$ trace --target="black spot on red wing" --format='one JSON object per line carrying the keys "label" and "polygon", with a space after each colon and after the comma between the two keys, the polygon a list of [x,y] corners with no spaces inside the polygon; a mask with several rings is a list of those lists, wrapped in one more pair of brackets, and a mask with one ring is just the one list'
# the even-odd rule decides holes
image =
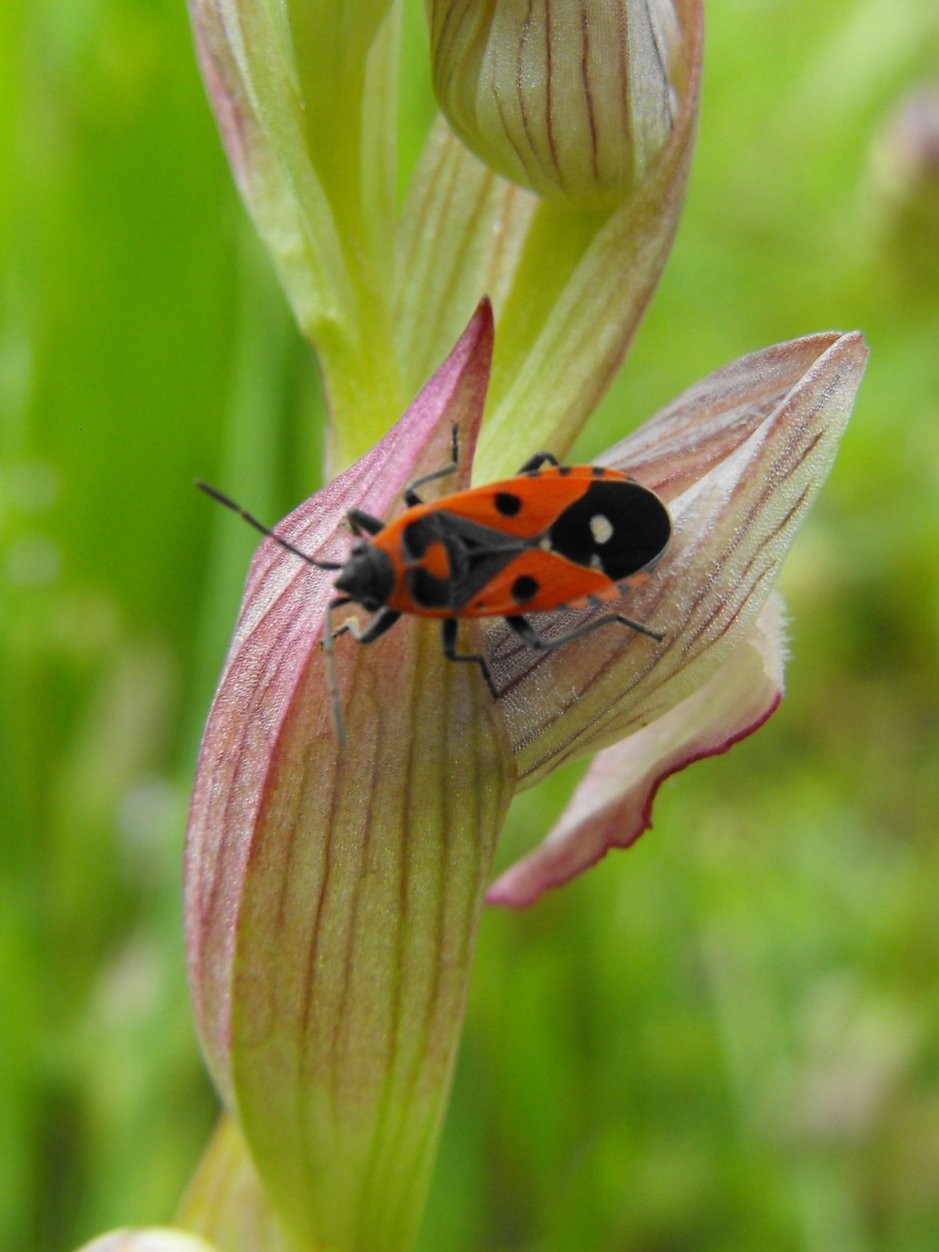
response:
{"label": "black spot on red wing", "polygon": [[502,516],[509,517],[514,517],[519,513],[522,507],[522,501],[520,497],[512,492],[497,492],[494,501],[496,509]]}
{"label": "black spot on red wing", "polygon": [[527,575],[522,575],[514,581],[511,591],[513,599],[520,604],[528,601],[536,595],[539,589],[539,584],[537,580]]}
{"label": "black spot on red wing", "polygon": [[[415,571],[416,581],[408,583],[408,590],[422,607],[446,607],[458,615],[485,589],[486,585],[511,563],[525,547],[525,541],[511,537],[494,528],[480,525],[442,507],[413,523],[420,528],[412,537],[409,526],[402,545],[404,561],[414,560],[413,549],[420,546],[422,555],[432,541],[444,545],[450,573],[446,579],[436,579],[427,570]],[[443,601],[444,587],[448,598]]]}
{"label": "black spot on red wing", "polygon": [[433,513],[422,517],[406,526],[402,535],[403,554],[406,560],[417,560],[421,558],[432,543],[440,541],[442,537],[440,520]]}
{"label": "black spot on red wing", "polygon": [[558,467],[558,473],[561,477],[565,477],[570,475],[572,471],[572,467],[563,465]]}
{"label": "black spot on red wing", "polygon": [[406,580],[409,593],[415,604],[423,608],[444,608],[451,606],[452,588],[449,580],[436,578],[420,566],[407,571]]}
{"label": "black spot on red wing", "polygon": [[601,478],[606,475],[606,471],[604,467],[596,466],[592,466],[591,469],[592,475],[597,478]]}

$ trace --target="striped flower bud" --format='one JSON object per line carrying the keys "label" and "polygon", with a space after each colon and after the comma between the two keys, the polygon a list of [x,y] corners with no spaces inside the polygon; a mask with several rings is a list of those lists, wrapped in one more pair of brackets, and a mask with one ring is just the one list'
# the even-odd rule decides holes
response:
{"label": "striped flower bud", "polygon": [[939,79],[919,86],[893,107],[872,146],[870,191],[874,217],[890,259],[902,279],[914,289],[939,285],[939,253],[935,247],[939,234]]}
{"label": "striped flower bud", "polygon": [[537,0],[428,0],[435,91],[440,105],[455,131],[476,154],[499,172],[548,199],[560,200],[582,209],[608,209],[619,203],[646,174],[669,134],[679,106],[686,73],[686,52],[673,0],[586,0],[580,3]]}

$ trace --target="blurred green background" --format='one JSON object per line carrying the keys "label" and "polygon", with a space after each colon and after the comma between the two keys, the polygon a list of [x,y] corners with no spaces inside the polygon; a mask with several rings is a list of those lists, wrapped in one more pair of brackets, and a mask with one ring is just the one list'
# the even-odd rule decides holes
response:
{"label": "blurred green background", "polygon": [[[699,149],[676,249],[630,361],[578,449],[588,458],[702,374],[745,352],[817,329],[863,327],[872,361],[839,461],[782,578],[792,619],[788,698],[766,729],[725,757],[698,765],[662,789],[652,834],[525,914],[485,916],[461,1061],[420,1249],[452,1252],[929,1251],[939,1248],[939,574],[939,143],[898,120],[911,90],[939,82],[939,10],[921,0],[728,0],[710,7]],[[0,529],[2,873],[0,915],[0,1248],[59,1252],[113,1225],[168,1221],[216,1116],[189,1018],[181,938],[180,869],[186,801],[199,734],[232,623],[254,538],[191,488],[205,475],[273,519],[318,485],[322,421],[316,374],[233,191],[196,69],[182,0],[9,0],[0,10],[0,255],[2,262]],[[500,855],[505,863],[545,831],[575,780],[571,771],[517,803]],[[410,77],[404,115],[412,160],[429,110],[425,81]]]}

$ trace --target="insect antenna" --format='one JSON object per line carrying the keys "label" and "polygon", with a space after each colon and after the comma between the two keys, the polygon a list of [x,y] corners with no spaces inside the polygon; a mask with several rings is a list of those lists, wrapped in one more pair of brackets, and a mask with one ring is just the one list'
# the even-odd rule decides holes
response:
{"label": "insect antenna", "polygon": [[283,548],[312,566],[325,570],[341,570],[342,563],[322,561],[307,554],[266,526],[236,502],[202,480],[196,480],[196,486],[216,501],[234,512],[261,534],[273,540]]}

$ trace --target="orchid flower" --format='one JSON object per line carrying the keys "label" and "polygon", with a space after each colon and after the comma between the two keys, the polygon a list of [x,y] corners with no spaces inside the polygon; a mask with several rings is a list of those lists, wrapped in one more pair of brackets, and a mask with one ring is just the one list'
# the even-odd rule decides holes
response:
{"label": "orchid flower", "polygon": [[[189,0],[201,64],[239,186],[277,267],[301,328],[318,352],[331,412],[328,485],[292,512],[259,547],[203,740],[189,820],[185,894],[190,977],[202,1046],[226,1113],[178,1215],[179,1225],[233,1251],[404,1252],[416,1236],[452,1075],[482,903],[525,905],[646,829],[661,780],[691,761],[723,750],[766,720],[781,699],[784,639],[775,579],[801,520],[829,470],[865,364],[860,335],[818,334],[757,353],[709,376],[602,458],[657,492],[670,509],[674,539],[654,574],[629,596],[626,613],[654,629],[648,636],[610,626],[548,653],[529,650],[498,621],[462,623],[462,650],[488,656],[496,697],[475,667],[447,662],[433,624],[406,617],[368,648],[343,635],[333,645],[346,741],[335,735],[323,647],[334,576],[284,547],[328,565],[345,559],[350,509],[392,518],[407,483],[446,464],[455,425],[462,459],[446,490],[509,475],[535,451],[567,451],[617,370],[657,280],[674,233],[692,150],[700,84],[701,0],[601,0],[578,18],[548,1],[427,0],[434,81],[441,109],[399,214],[395,205],[396,6],[385,0]],[[566,812],[544,842],[491,884],[493,853],[512,797],[568,759],[597,754]],[[561,634],[581,620],[559,612],[538,629]]]}
{"label": "orchid flower", "polygon": [[[236,634],[206,730],[191,814],[187,890],[192,980],[203,1043],[218,1087],[235,1113],[275,1207],[312,1246],[340,1246],[350,1228],[368,1248],[405,1246],[419,1209],[458,1034],[474,937],[498,831],[511,795],[570,757],[602,750],[549,840],[489,888],[490,901],[520,906],[643,831],[659,781],[690,761],[722,750],[766,720],[781,699],[783,640],[774,580],[795,533],[832,462],[865,362],[861,337],[827,333],[757,353],[707,378],[604,457],[658,491],[670,503],[675,537],[655,575],[628,599],[628,612],[666,633],[662,643],[611,627],[550,653],[531,653],[496,622],[471,641],[488,649],[501,698],[494,700],[474,668],[449,664],[440,653],[433,624],[407,620],[369,648],[336,641],[348,743],[341,749],[333,733],[321,646],[331,581],[267,539],[255,557]],[[452,422],[470,454],[480,426],[492,345],[491,309],[483,303],[451,355],[382,443],[278,526],[278,535],[321,559],[343,555],[341,517],[350,507],[392,513],[408,480],[445,460]]]}

